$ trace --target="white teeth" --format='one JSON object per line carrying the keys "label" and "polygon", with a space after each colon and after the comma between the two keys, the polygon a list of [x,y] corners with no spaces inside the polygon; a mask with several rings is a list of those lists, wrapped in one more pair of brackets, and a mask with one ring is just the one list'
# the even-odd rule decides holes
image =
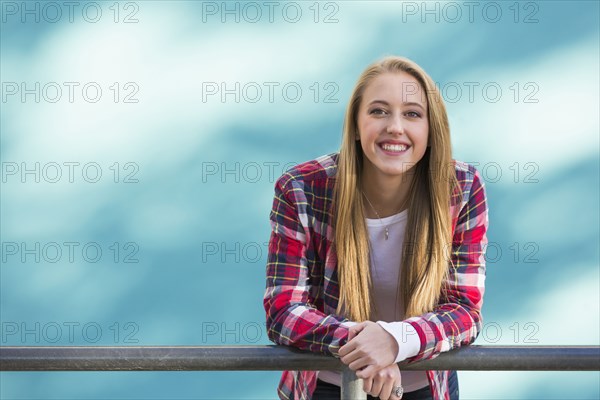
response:
{"label": "white teeth", "polygon": [[399,151],[404,151],[408,148],[407,147],[406,145],[398,144],[387,144],[387,143],[382,145],[382,148],[387,151],[396,151],[401,152]]}

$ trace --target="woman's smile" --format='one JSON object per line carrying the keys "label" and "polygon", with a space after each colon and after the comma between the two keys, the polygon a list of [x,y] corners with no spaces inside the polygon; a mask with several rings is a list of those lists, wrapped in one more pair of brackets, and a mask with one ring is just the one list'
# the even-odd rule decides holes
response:
{"label": "woman's smile", "polygon": [[395,156],[401,155],[405,154],[410,147],[410,145],[401,142],[387,141],[382,141],[384,142],[378,143],[378,147],[382,150],[382,152],[388,155]]}

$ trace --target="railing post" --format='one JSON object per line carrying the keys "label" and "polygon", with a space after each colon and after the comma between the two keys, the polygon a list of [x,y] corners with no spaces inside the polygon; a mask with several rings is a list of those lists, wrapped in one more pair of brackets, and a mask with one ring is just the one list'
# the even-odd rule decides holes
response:
{"label": "railing post", "polygon": [[346,366],[342,371],[341,400],[367,400],[367,395],[363,388],[363,383],[361,379],[356,376],[355,372]]}

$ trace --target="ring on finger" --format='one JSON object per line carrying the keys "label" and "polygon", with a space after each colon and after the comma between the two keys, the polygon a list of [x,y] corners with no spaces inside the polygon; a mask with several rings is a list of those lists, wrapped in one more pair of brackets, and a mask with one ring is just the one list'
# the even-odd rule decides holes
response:
{"label": "ring on finger", "polygon": [[402,385],[397,385],[399,386],[394,386],[392,389],[392,393],[397,397],[401,399],[403,395],[404,391]]}

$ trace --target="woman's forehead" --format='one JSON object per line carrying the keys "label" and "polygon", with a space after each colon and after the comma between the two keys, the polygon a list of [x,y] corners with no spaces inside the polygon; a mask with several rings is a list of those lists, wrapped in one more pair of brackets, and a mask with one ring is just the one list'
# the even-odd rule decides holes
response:
{"label": "woman's forehead", "polygon": [[363,96],[363,104],[368,104],[376,100],[382,100],[388,103],[400,103],[415,102],[421,104],[425,109],[427,106],[425,92],[416,78],[409,74],[404,72],[398,72],[396,73],[385,73],[373,79],[366,87]]}

